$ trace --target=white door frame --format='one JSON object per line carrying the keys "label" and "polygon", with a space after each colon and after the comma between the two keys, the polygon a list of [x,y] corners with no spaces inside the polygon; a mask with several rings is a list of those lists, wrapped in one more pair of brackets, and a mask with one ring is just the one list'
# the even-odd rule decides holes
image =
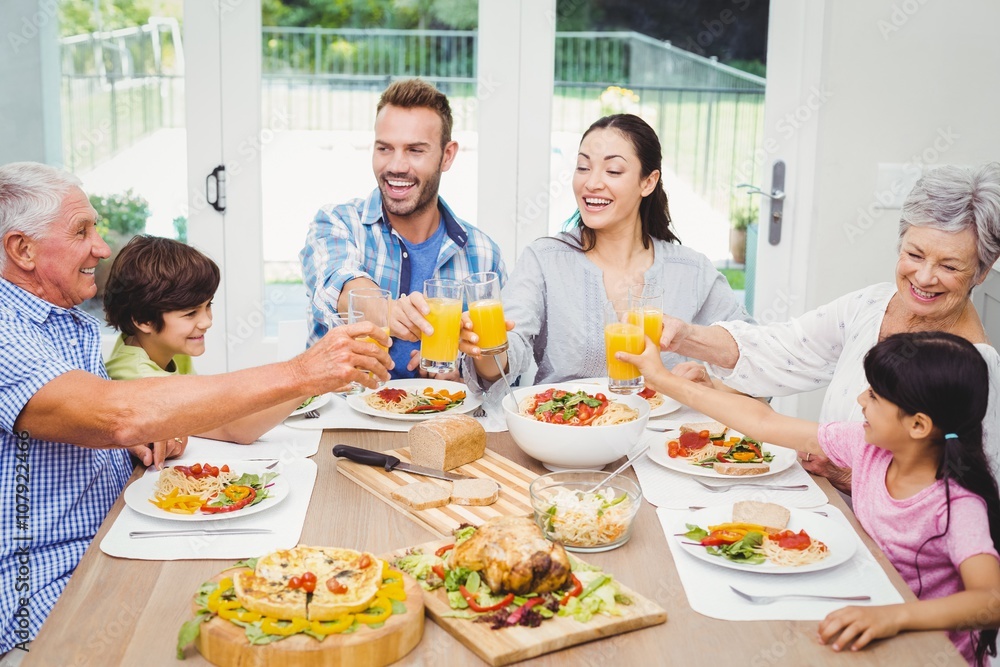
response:
{"label": "white door frame", "polygon": [[[772,168],[776,160],[784,160],[786,169],[781,237],[779,244],[771,246],[768,240],[770,201],[763,198],[760,202],[760,231],[757,250],[754,315],[761,324],[784,321],[805,311],[808,288],[808,257],[813,204],[816,191],[818,129],[822,94],[822,61],[827,0],[772,0],[770,6],[764,130],[762,145],[755,158],[761,178],[760,189],[771,193]],[[786,414],[797,414],[799,399],[795,395],[775,399],[772,404],[777,410]]]}

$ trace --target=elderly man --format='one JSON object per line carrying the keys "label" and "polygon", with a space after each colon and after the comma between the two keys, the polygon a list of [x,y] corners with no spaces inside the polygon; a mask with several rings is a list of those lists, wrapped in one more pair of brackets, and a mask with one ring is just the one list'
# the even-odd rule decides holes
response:
{"label": "elderly man", "polygon": [[417,374],[420,335],[434,331],[425,316],[430,312],[422,293],[425,280],[434,278],[461,280],[473,273],[494,272],[507,279],[499,247],[484,233],[458,218],[438,195],[441,173],[449,170],[459,150],[451,135],[453,120],[448,97],[420,78],[395,81],[383,93],[377,106],[372,164],[377,186],[367,197],[354,199],[344,204],[323,206],[310,225],[305,247],[300,254],[304,278],[311,304],[311,343],[327,330],[323,314],[349,310],[348,294],[352,289],[379,288],[389,291],[396,300],[392,309],[391,333],[396,338],[391,354],[396,366],[392,377],[412,377]]}
{"label": "elderly man", "polygon": [[377,379],[387,380],[391,358],[374,343],[355,340],[366,335],[387,345],[385,333],[366,323],[332,331],[305,353],[287,362],[221,375],[144,379],[121,383],[108,380],[102,361],[98,321],[75,307],[96,294],[94,269],[111,252],[96,230],[96,214],[74,176],[37,163],[15,163],[0,167],[0,484],[0,656],[34,638],[133,469],[126,448],[157,465],[183,448],[173,436],[202,432],[294,397],[337,390],[353,380],[374,388]]}

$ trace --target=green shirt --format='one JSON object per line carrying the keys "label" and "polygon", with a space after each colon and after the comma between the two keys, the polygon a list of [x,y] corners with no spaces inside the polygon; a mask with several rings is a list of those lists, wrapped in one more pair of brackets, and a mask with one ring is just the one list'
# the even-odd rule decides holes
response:
{"label": "green shirt", "polygon": [[109,377],[114,380],[128,380],[151,377],[178,375],[196,375],[190,355],[176,354],[170,363],[172,370],[164,370],[151,360],[144,348],[138,346],[126,345],[124,341],[124,334],[120,334],[110,355],[105,364]]}

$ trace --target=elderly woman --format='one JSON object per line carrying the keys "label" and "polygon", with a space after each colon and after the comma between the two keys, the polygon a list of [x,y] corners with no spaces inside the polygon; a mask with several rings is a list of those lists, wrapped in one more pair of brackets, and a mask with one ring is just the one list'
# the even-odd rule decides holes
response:
{"label": "elderly woman", "polygon": [[[996,473],[1000,466],[1000,431],[996,399],[1000,377],[1000,356],[987,340],[983,325],[970,300],[971,290],[982,282],[1000,254],[1000,163],[991,163],[972,170],[947,165],[930,171],[919,180],[904,202],[900,224],[895,283],[879,283],[849,294],[788,322],[765,326],[750,326],[742,322],[722,322],[706,327],[671,318],[665,322],[662,347],[709,362],[711,371],[732,388],[753,395],[787,395],[828,385],[819,421],[864,421],[864,415],[856,399],[866,386],[862,361],[869,348],[894,333],[939,330],[959,335],[975,344],[990,368],[990,401],[984,424],[986,449]],[[849,473],[813,456],[805,460],[810,471],[827,475],[840,488],[849,483]]]}
{"label": "elderly woman", "polygon": [[[335,390],[354,380],[375,387],[362,368],[387,381],[391,359],[377,345],[355,339],[366,334],[388,344],[385,334],[370,324],[349,325],[329,333],[307,352],[287,362],[222,375],[139,379],[126,383],[109,380],[101,358],[99,322],[75,306],[96,295],[94,269],[111,254],[96,230],[96,213],[75,176],[35,162],[0,165],[0,514],[4,519],[0,545],[0,664],[8,664],[4,653],[33,639],[133,470],[125,448],[129,448],[147,463],[162,463],[164,456],[183,450],[182,436],[197,433],[292,398]],[[30,569],[30,576],[15,588],[15,574]],[[23,488],[30,473],[30,490]],[[157,443],[152,453],[145,444]]]}
{"label": "elderly woman", "polygon": [[[661,179],[661,146],[655,131],[637,115],[621,114],[600,118],[582,135],[573,187],[578,206],[576,230],[534,242],[522,254],[503,293],[505,316],[516,325],[509,337],[509,351],[494,358],[482,356],[467,318],[461,344],[466,356],[464,371],[470,385],[487,390],[489,398],[496,402],[502,390],[495,359],[507,364],[513,377],[527,371],[533,359],[539,366],[535,382],[555,382],[593,376],[606,376],[603,308],[606,301],[626,298],[629,285],[650,284],[664,287],[664,310],[692,321],[708,324],[720,319],[752,321],[724,278],[703,254],[680,245],[671,225],[667,197]],[[679,355],[666,352],[662,358],[668,367],[685,360]]]}

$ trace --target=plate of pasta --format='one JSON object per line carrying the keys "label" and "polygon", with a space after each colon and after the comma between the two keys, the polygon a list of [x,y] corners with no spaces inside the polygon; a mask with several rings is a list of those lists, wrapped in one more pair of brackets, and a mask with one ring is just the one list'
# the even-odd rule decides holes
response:
{"label": "plate of pasta", "polygon": [[238,461],[231,466],[227,464],[197,463],[190,465],[171,465],[158,472],[152,469],[125,489],[124,498],[126,505],[141,514],[155,518],[191,522],[223,520],[255,514],[275,506],[289,494],[290,486],[283,476],[266,468],[267,462]]}
{"label": "plate of pasta", "polygon": [[849,560],[857,548],[857,538],[850,528],[828,517],[806,510],[785,508],[775,504],[752,501],[742,501],[737,503],[710,507],[686,513],[676,527],[674,538],[683,550],[702,561],[725,568],[767,574],[787,574],[811,572],[835,567]]}
{"label": "plate of pasta", "polygon": [[717,438],[709,438],[705,431],[680,434],[680,436],[667,436],[652,444],[648,453],[649,458],[656,463],[671,470],[690,475],[720,479],[729,479],[748,476],[763,477],[780,473],[792,466],[797,458],[795,450],[750,439],[730,431]]}
{"label": "plate of pasta", "polygon": [[347,402],[350,407],[358,412],[376,417],[406,421],[423,421],[445,413],[468,413],[481,406],[481,398],[469,394],[467,385],[452,381],[414,378],[388,381],[385,386],[377,390],[367,390],[363,393],[347,396]]}
{"label": "plate of pasta", "polygon": [[658,392],[648,387],[637,394],[642,398],[646,399],[650,406],[650,418],[654,418],[666,415],[674,412],[683,407],[681,403]]}

